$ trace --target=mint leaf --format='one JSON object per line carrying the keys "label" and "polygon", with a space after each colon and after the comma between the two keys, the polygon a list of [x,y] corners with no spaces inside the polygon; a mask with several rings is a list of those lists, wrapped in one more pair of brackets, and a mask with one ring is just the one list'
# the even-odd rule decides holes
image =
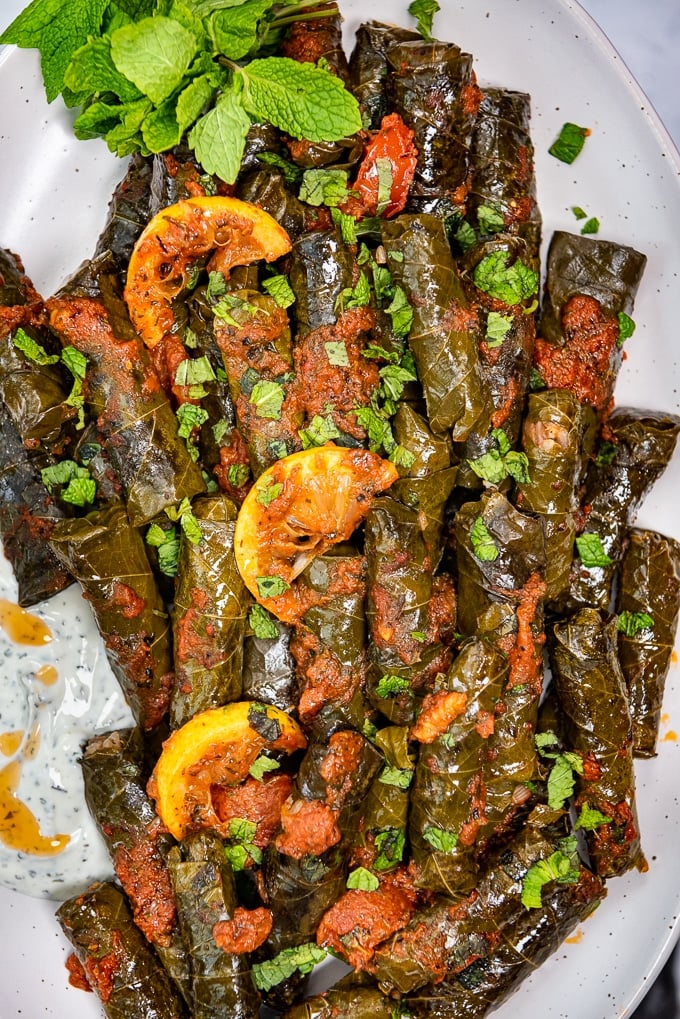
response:
{"label": "mint leaf", "polygon": [[379,777],[379,782],[388,785],[404,790],[408,789],[411,783],[413,776],[413,769],[402,769],[388,765],[384,767]]}
{"label": "mint leaf", "polygon": [[340,437],[340,433],[330,413],[325,418],[319,415],[315,415],[306,428],[300,429],[298,433],[304,449],[322,446],[326,443],[332,440]]}
{"label": "mint leaf", "polygon": [[149,151],[153,153],[163,152],[179,144],[183,133],[177,121],[175,100],[171,97],[163,102],[160,106],[150,112],[141,125],[142,136]]}
{"label": "mint leaf", "polygon": [[67,486],[61,493],[61,499],[65,502],[79,507],[83,507],[93,504],[96,496],[96,483],[93,478],[80,476],[72,479]]}
{"label": "mint leaf", "polygon": [[582,227],[580,233],[583,235],[594,234],[599,232],[600,224],[598,217],[590,217]]}
{"label": "mint leaf", "polygon": [[326,958],[326,951],[312,942],[298,946],[284,949],[272,959],[253,964],[251,973],[253,982],[259,990],[268,990],[292,976],[298,970],[304,974],[308,973],[320,962]]}
{"label": "mint leaf", "polygon": [[562,127],[558,137],[548,150],[551,155],[563,162],[571,164],[580,153],[584,145],[586,137],[590,134],[590,130],[567,121]]}
{"label": "mint leaf", "polygon": [[633,637],[642,630],[647,629],[653,629],[654,625],[654,618],[645,612],[633,612],[625,610],[618,615],[617,624],[617,630],[625,635],[629,637]]}
{"label": "mint leaf", "polygon": [[574,826],[575,829],[582,829],[586,831],[591,831],[604,824],[610,823],[613,819],[598,810],[590,807],[587,803],[584,803],[580,811]]}
{"label": "mint leaf", "polygon": [[331,217],[335,225],[339,228],[343,243],[349,246],[356,244],[358,240],[357,233],[357,221],[352,215],[342,212],[336,207],[331,207]]}
{"label": "mint leaf", "polygon": [[120,28],[111,35],[111,55],[116,68],[157,106],[168,97],[181,83],[197,50],[198,42],[193,33],[171,18],[156,16]]}
{"label": "mint leaf", "polygon": [[158,567],[163,574],[172,577],[177,576],[180,545],[180,541],[174,526],[166,530],[157,524],[151,524],[146,533],[145,539],[146,543],[157,549],[158,559]]}
{"label": "mint leaf", "polygon": [[458,840],[458,835],[435,826],[429,825],[424,828],[423,837],[435,850],[445,853],[451,853],[457,844]]}
{"label": "mint leaf", "polygon": [[476,287],[489,295],[510,305],[518,304],[536,294],[538,290],[538,274],[518,259],[510,263],[510,255],[508,251],[498,250],[484,257],[475,267],[472,278]]}
{"label": "mint leaf", "polygon": [[280,383],[262,380],[256,383],[250,395],[250,402],[255,408],[256,417],[274,420],[281,420],[281,410],[285,395],[283,387]]}
{"label": "mint leaf", "polygon": [[252,777],[261,782],[265,773],[270,773],[279,769],[280,765],[277,761],[263,754],[261,754],[253,763],[249,769],[249,773]]}
{"label": "mint leaf", "polygon": [[274,5],[278,0],[249,0],[238,7],[231,6],[228,10],[217,10],[210,17],[208,22],[209,30],[213,40],[215,51],[233,60],[245,58],[258,41],[259,21]]}
{"label": "mint leaf", "polygon": [[547,789],[548,795],[548,805],[554,809],[561,809],[569,797],[573,794],[575,782],[572,767],[566,755],[558,755],[548,777]]}
{"label": "mint leaf", "polygon": [[579,864],[576,837],[570,836],[561,840],[557,843],[559,848],[546,859],[537,861],[529,869],[523,878],[521,900],[526,909],[540,908],[542,904],[541,892],[544,885],[553,881],[560,883],[576,883],[579,878]]}
{"label": "mint leaf", "polygon": [[86,45],[76,50],[64,76],[65,85],[76,92],[83,91],[90,93],[99,93],[112,92],[124,103],[140,98],[141,94],[138,88],[116,68],[111,55],[111,44],[108,38],[89,38]]}
{"label": "mint leaf", "polygon": [[283,491],[283,482],[275,483],[271,477],[267,479],[267,484],[258,491],[256,497],[256,501],[267,508],[275,498],[276,499]]}
{"label": "mint leaf", "polygon": [[487,562],[494,561],[498,558],[499,550],[491,534],[485,524],[482,517],[478,516],[475,520],[470,532],[470,540],[473,551],[476,558],[483,562]]}
{"label": "mint leaf", "polygon": [[262,283],[262,287],[274,300],[277,305],[284,309],[292,305],[295,301],[295,295],[285,275],[278,274],[267,278]]}
{"label": "mint leaf", "polygon": [[395,675],[383,675],[376,686],[376,695],[384,699],[395,696],[410,690],[410,684],[408,678]]}
{"label": "mint leaf", "polygon": [[502,213],[494,207],[483,204],[477,208],[477,217],[480,230],[483,234],[491,234],[502,230],[505,224]]}
{"label": "mint leaf", "polygon": [[508,475],[503,459],[498,450],[491,450],[476,458],[467,462],[475,474],[483,480],[493,485],[499,485]]}
{"label": "mint leaf", "polygon": [[417,19],[417,28],[421,35],[428,41],[432,39],[432,27],[434,15],[440,10],[440,6],[437,0],[412,0],[407,12]]}
{"label": "mint leaf", "polygon": [[188,143],[194,150],[198,161],[208,173],[216,175],[227,183],[233,183],[238,175],[246,137],[250,126],[250,120],[243,108],[240,96],[232,86],[220,95],[215,107],[197,121],[188,136]]}
{"label": "mint leaf", "polygon": [[489,348],[494,348],[502,345],[504,339],[512,325],[512,319],[499,313],[494,311],[489,311],[487,318],[485,340]]}
{"label": "mint leaf", "polygon": [[206,107],[210,104],[216,91],[215,75],[207,73],[197,77],[182,90],[177,98],[176,109],[176,120],[182,133],[188,129],[198,118]]}
{"label": "mint leaf", "polygon": [[73,125],[74,136],[81,141],[99,137],[104,137],[112,130],[120,125],[122,116],[127,107],[98,101],[85,108],[77,117]]}
{"label": "mint leaf", "polygon": [[332,168],[312,168],[304,172],[298,196],[300,200],[315,207],[323,205],[331,207],[337,207],[347,199],[348,194],[347,187],[349,174],[347,170]]}
{"label": "mint leaf", "polygon": [[373,869],[379,872],[386,871],[397,865],[402,860],[405,843],[405,834],[403,830],[391,827],[385,829],[375,836],[374,843],[378,853],[373,863]]}
{"label": "mint leaf", "polygon": [[42,345],[26,333],[22,328],[18,328],[12,336],[12,344],[14,348],[22,353],[26,359],[38,365],[49,365],[59,362],[60,358],[58,354],[51,355],[47,353]]}
{"label": "mint leaf", "polygon": [[243,101],[245,109],[257,119],[264,119],[296,138],[304,138],[313,142],[332,141],[361,131],[362,123],[358,103],[338,77],[309,63],[300,63],[289,58],[271,57],[253,61],[240,71],[243,78]]}
{"label": "mint leaf", "polygon": [[177,408],[176,414],[179,424],[178,433],[179,437],[185,439],[190,437],[194,429],[199,429],[208,419],[208,412],[204,409],[191,403],[184,403]]}
{"label": "mint leaf", "polygon": [[395,336],[400,337],[404,337],[408,336],[412,325],[413,317],[413,310],[409,302],[406,294],[402,287],[396,285],[392,300],[385,310],[390,315],[392,322],[392,329]]}
{"label": "mint leaf", "polygon": [[250,625],[256,637],[260,639],[274,639],[280,635],[272,616],[265,608],[258,604],[254,604],[251,608],[248,619]]}
{"label": "mint leaf", "polygon": [[346,886],[348,890],[376,891],[380,886],[380,882],[377,877],[364,867],[358,867],[348,875]]}
{"label": "mint leaf", "polygon": [[346,345],[343,341],[329,341],[324,343],[325,350],[328,361],[331,366],[345,367],[349,367],[349,358]]}
{"label": "mint leaf", "polygon": [[0,44],[12,43],[24,48],[38,48],[41,53],[41,68],[48,102],[52,102],[64,87],[64,78],[74,52],[87,42],[88,37],[99,35],[103,13],[108,5],[108,0],[33,0],[5,30],[0,38]]}
{"label": "mint leaf", "polygon": [[619,334],[617,341],[617,345],[621,347],[625,341],[633,335],[636,325],[633,319],[624,312],[618,312]]}
{"label": "mint leaf", "polygon": [[259,597],[265,599],[277,597],[289,590],[290,586],[283,578],[275,575],[269,575],[256,578]]}
{"label": "mint leaf", "polygon": [[151,101],[145,98],[119,106],[119,124],[105,134],[105,140],[110,150],[121,157],[128,155],[137,150],[146,155],[150,154],[143,141],[140,131],[142,124],[153,108]]}
{"label": "mint leaf", "polygon": [[602,567],[613,564],[613,561],[604,550],[601,540],[598,535],[591,533],[585,533],[576,537],[575,542],[583,566],[587,568]]}

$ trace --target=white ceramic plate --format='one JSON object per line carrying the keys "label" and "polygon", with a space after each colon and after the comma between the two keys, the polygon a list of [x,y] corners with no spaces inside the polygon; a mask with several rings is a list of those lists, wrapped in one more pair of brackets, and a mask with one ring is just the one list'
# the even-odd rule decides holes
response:
{"label": "white ceramic plate", "polygon": [[[637,326],[617,388],[618,403],[676,412],[680,409],[677,343],[678,280],[680,276],[680,162],[669,138],[613,49],[578,5],[564,0],[443,0],[435,32],[473,53],[479,81],[527,91],[533,96],[533,124],[539,192],[546,238],[553,229],[576,229],[571,207],[577,204],[601,221],[600,236],[637,247],[650,259],[634,313]],[[639,811],[649,872],[613,880],[605,905],[495,1014],[501,1019],[528,1013],[550,1019],[606,1019],[628,1015],[650,986],[674,943],[680,893],[680,869],[677,864],[680,823],[676,777],[680,769],[680,743],[672,730],[680,725],[680,686],[676,664],[669,675],[658,758],[637,765]],[[99,142],[75,142],[69,130],[69,116],[58,102],[47,108],[34,53],[5,51],[0,58],[0,244],[19,252],[38,288],[47,296],[91,251],[105,217],[108,197],[124,169]],[[53,1016],[92,1019],[102,1014],[93,996],[68,988],[63,963],[67,947],[52,916],[55,904],[0,889],[0,945],[3,979],[0,983],[0,1018]],[[638,523],[680,538],[677,494],[680,484],[680,459],[677,455],[639,514]],[[343,0],[348,38],[360,19],[372,17],[406,23],[406,0]],[[592,133],[581,156],[571,167],[557,162],[546,151],[566,119],[589,127]]]}

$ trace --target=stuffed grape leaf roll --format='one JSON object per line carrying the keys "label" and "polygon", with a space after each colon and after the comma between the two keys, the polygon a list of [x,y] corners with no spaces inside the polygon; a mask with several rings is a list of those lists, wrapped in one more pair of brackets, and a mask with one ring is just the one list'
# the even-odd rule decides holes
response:
{"label": "stuffed grape leaf roll", "polygon": [[59,560],[80,583],[85,597],[92,607],[97,627],[105,644],[108,659],[136,720],[144,730],[151,730],[162,721],[168,710],[173,680],[173,668],[168,614],[157,587],[140,532],[131,525],[123,503],[116,502],[81,518],[61,521],[51,533],[51,546]]}
{"label": "stuffed grape leaf roll", "polygon": [[134,921],[123,893],[113,883],[100,883],[92,886],[82,894],[63,903],[57,911],[57,919],[83,967],[88,981],[98,995],[108,1019],[184,1019],[188,1016],[182,998]]}
{"label": "stuffed grape leaf roll", "polygon": [[194,501],[192,509],[202,535],[196,544],[183,533],[181,538],[176,590],[172,613],[175,683],[171,705],[171,726],[178,728],[200,711],[241,699],[242,686],[243,646],[250,598],[236,566],[233,543],[237,507],[226,495],[204,496]]}
{"label": "stuffed grape leaf roll", "polygon": [[670,667],[680,608],[680,542],[649,530],[633,529],[627,533],[626,546],[620,569],[617,597],[619,659],[627,687],[633,726],[633,751],[635,756],[650,757],[655,756],[660,714],[666,679]]}
{"label": "stuffed grape leaf roll", "polygon": [[597,873],[603,877],[617,876],[634,867],[641,871],[648,869],[641,846],[635,799],[632,746],[632,726],[626,687],[617,656],[616,619],[603,617],[595,608],[583,608],[575,615],[555,624],[550,649],[554,681],[565,720],[565,735],[568,743],[583,759],[583,774],[576,776],[576,808],[581,813],[586,807],[598,813],[597,823],[587,830],[588,849]]}

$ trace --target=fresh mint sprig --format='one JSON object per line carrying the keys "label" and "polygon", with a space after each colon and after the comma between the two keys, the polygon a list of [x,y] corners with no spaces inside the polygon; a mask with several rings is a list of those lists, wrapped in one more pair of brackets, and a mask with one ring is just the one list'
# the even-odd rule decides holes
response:
{"label": "fresh mint sprig", "polygon": [[336,5],[312,0],[247,0],[216,3],[212,0],[139,0],[121,4],[108,0],[33,0],[0,37],[0,42],[40,49],[45,89],[49,102],[61,94],[67,106],[81,106],[73,131],[81,139],[103,137],[110,150],[122,157],[137,151],[145,156],[175,147],[187,132],[188,144],[205,170],[231,184],[238,174],[248,129],[252,121],[267,121],[293,137],[314,142],[336,141],[362,129],[359,105],[340,79],[324,67],[270,54],[288,25],[299,18],[318,18],[335,14]]}

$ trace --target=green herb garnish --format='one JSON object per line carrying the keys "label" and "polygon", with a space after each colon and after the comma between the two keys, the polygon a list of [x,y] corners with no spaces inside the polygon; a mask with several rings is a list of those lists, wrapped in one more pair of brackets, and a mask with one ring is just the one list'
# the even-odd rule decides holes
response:
{"label": "green herb garnish", "polygon": [[562,127],[558,137],[548,150],[551,155],[563,162],[569,164],[573,163],[582,150],[586,137],[591,133],[588,128],[581,127],[573,123],[567,122]]}

